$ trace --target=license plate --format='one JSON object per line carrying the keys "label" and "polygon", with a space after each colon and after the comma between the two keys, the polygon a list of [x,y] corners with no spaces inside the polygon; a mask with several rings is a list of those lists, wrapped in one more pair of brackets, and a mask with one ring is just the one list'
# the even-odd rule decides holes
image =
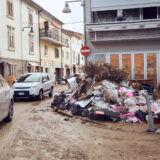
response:
{"label": "license plate", "polygon": [[18,95],[24,95],[24,92],[19,92]]}
{"label": "license plate", "polygon": [[96,111],[95,114],[100,115],[104,115],[104,112],[102,111]]}

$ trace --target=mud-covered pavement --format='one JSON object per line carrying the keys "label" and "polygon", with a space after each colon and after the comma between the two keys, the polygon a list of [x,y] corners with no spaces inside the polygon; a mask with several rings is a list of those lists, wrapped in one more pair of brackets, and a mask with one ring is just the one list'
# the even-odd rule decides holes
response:
{"label": "mud-covered pavement", "polygon": [[149,134],[149,133],[144,132],[148,129],[148,125],[144,124],[132,124],[116,123],[104,122],[105,126],[101,126],[83,122],[79,119],[73,118],[68,119],[58,114],[53,112],[50,106],[51,99],[46,98],[43,102],[39,103],[39,101],[25,102],[17,102],[15,105],[15,116],[13,122],[8,124],[0,124],[0,144],[4,144],[0,146],[0,160],[69,160],[130,160],[134,159],[141,160],[159,160],[160,158],[159,145],[160,147],[160,135]]}

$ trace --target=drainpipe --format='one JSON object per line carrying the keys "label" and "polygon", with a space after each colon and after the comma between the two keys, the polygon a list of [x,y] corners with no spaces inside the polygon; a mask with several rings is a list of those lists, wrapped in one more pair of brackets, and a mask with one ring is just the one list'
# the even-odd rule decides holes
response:
{"label": "drainpipe", "polygon": [[[83,14],[84,20],[84,46],[88,45],[87,44],[87,40],[86,35],[87,37],[86,32],[86,7],[85,0],[84,1],[83,8],[83,12],[84,16]],[[87,56],[84,56],[85,60],[85,66],[87,63]]]}
{"label": "drainpipe", "polygon": [[70,37],[70,48],[71,60],[71,72],[73,76],[73,71],[72,68],[73,70],[72,64],[73,66],[72,57],[73,59],[72,54],[72,41],[71,43],[72,37]]}
{"label": "drainpipe", "polygon": [[41,71],[42,61],[41,49],[40,38],[40,13],[43,11],[38,11],[38,22],[39,36],[39,48],[40,62],[40,72],[43,72]]}
{"label": "drainpipe", "polygon": [[[62,80],[63,74],[62,70],[63,66],[63,62],[62,49],[62,45],[61,48],[61,70],[60,74],[61,72],[61,77],[60,77]],[[62,43],[62,27],[61,29],[61,45]]]}
{"label": "drainpipe", "polygon": [[22,1],[24,0],[20,0],[20,27],[21,39],[21,43],[20,41],[21,45],[21,59],[22,71],[22,75],[24,73],[23,60],[23,39],[22,26]]}

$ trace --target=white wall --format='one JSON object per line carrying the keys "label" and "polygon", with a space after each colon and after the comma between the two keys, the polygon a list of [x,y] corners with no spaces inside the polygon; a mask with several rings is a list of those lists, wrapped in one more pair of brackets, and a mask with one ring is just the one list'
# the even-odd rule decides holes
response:
{"label": "white wall", "polygon": [[[23,1],[22,8],[22,25],[21,22],[21,15],[20,17],[21,11],[21,0],[13,0],[13,11],[14,15],[13,19],[7,17],[7,1],[5,0],[0,0],[0,6],[3,6],[3,9],[0,9],[0,57],[3,58],[9,59],[24,60],[39,62],[40,62],[39,49],[39,34],[38,19],[38,15],[35,9],[32,10],[34,10],[33,15],[34,13],[33,19],[34,27],[34,36],[35,34],[34,43],[34,51],[35,49],[34,55],[29,55],[29,38],[28,34],[30,30],[31,29],[26,29],[22,32],[22,26],[25,27],[29,26],[28,25],[28,4],[24,2]],[[10,26],[15,28],[14,32],[15,36],[15,50],[13,51],[8,50],[8,35],[7,26]],[[21,52],[21,47],[24,47],[23,48],[23,52]],[[21,34],[23,33],[22,40],[21,39]]]}
{"label": "white wall", "polygon": [[[14,11],[14,15],[13,19],[8,18],[7,15],[7,1],[5,0],[0,0],[0,6],[3,6],[3,9],[0,10],[0,18],[1,22],[0,23],[1,27],[0,31],[1,33],[0,37],[1,45],[1,58],[17,59],[21,59],[21,49],[20,45],[21,41],[20,36],[20,32],[21,32],[19,23],[20,19],[19,10],[19,0],[14,0],[14,7],[13,5]],[[15,51],[9,51],[8,48],[8,36],[7,25],[15,28],[15,32],[14,30],[15,36]]]}
{"label": "white wall", "polygon": [[[70,36],[67,35],[63,33],[63,37],[66,39],[67,37],[68,40],[69,48],[65,47],[62,47],[62,50],[64,55],[63,59],[63,63],[64,67],[66,65],[71,65],[71,59],[72,59],[71,55],[72,57],[71,52],[71,47],[70,43],[71,45],[71,40]],[[69,58],[67,58],[67,51],[69,54]]]}
{"label": "white wall", "polygon": [[38,14],[37,10],[33,8],[30,6],[28,6],[28,4],[24,2],[22,5],[22,27],[27,27],[28,25],[28,7],[30,7],[33,11],[33,27],[34,35],[33,33],[34,37],[34,53],[33,55],[29,53],[29,35],[30,29],[25,29],[22,34],[23,44],[22,43],[23,51],[23,60],[31,61],[40,62],[39,45],[39,28],[38,21],[39,17],[38,19]]}
{"label": "white wall", "polygon": [[[81,54],[80,49],[81,51],[83,40],[84,39],[79,39],[75,37],[72,37],[71,43],[72,45],[72,64],[76,64],[74,65],[78,64],[78,55],[80,55],[80,64],[81,66],[85,64],[85,57],[82,55]],[[74,62],[73,56],[73,52],[75,52],[75,60]]]}

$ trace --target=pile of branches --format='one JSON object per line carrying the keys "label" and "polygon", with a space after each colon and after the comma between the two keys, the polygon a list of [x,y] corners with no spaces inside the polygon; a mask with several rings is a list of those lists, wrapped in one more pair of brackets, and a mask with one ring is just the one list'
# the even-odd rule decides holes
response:
{"label": "pile of branches", "polygon": [[98,82],[102,81],[103,80],[108,80],[113,81],[119,83],[121,83],[123,81],[128,80],[129,76],[130,75],[126,72],[111,65],[107,63],[98,65],[99,64],[88,63],[90,64],[85,65],[83,68],[83,72],[87,74],[88,77],[95,78],[95,81]]}

